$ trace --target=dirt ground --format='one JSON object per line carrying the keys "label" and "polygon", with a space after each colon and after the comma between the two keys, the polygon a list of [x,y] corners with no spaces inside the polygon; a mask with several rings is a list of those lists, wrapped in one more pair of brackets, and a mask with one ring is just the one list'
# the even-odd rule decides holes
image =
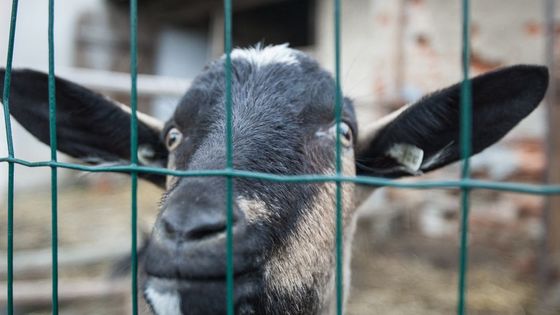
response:
{"label": "dirt ground", "polygon": [[[353,262],[352,289],[348,310],[348,314],[383,314],[390,315],[413,314],[421,315],[436,314],[456,314],[458,271],[457,265],[458,249],[456,241],[425,238],[416,235],[405,235],[384,244],[372,245],[368,238],[367,227],[362,224],[358,232],[354,249]],[[494,249],[479,245],[470,248],[471,256],[468,275],[468,306],[469,314],[489,315],[500,314],[536,314],[531,311],[535,293],[534,278],[520,276],[515,267],[510,263],[508,255]]]}
{"label": "dirt ground", "polygon": [[[451,314],[455,312],[457,296],[457,240],[425,238],[409,231],[381,242],[372,241],[368,222],[360,222],[353,251],[352,289],[347,312],[352,315],[371,314],[397,315],[406,314]],[[99,176],[80,180],[59,187],[59,240],[61,261],[75,249],[101,250],[105,248],[121,248],[124,258],[130,241],[130,188],[128,178],[114,175],[110,181]],[[496,249],[478,241],[471,249],[469,280],[469,314],[491,315],[498,314],[536,314],[532,309],[535,293],[534,280],[531,275],[521,275],[518,267],[512,262],[518,251],[517,247]],[[47,254],[50,246],[50,190],[44,189],[31,192],[17,192],[15,207],[15,256],[45,249]],[[126,314],[129,310],[129,298],[126,293],[120,295],[91,297],[74,301],[61,300],[60,314]],[[90,263],[80,263],[78,268],[62,263],[60,270],[60,286],[65,286],[76,280],[97,281],[108,281],[111,267],[115,259]],[[141,183],[139,191],[139,214],[141,228],[147,232],[155,218],[160,191],[149,184]],[[42,267],[35,272],[16,272],[16,283],[26,280],[49,282],[51,269]],[[17,306],[18,314],[50,314],[50,304],[46,302],[25,307]],[[0,220],[0,250],[5,254],[6,246],[6,207],[2,204]],[[1,280],[5,286],[5,272],[1,272]],[[96,183],[93,189],[89,185],[92,181]],[[51,292],[42,292],[48,297]]]}

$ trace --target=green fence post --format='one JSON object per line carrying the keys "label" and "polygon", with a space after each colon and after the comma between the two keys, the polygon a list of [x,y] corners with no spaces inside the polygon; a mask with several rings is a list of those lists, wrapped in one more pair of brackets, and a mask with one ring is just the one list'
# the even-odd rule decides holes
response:
{"label": "green fence post", "polygon": [[57,148],[56,125],[56,100],[55,77],[54,54],[54,0],[49,0],[48,17],[48,48],[49,54],[48,58],[49,67],[48,80],[49,124],[50,145],[51,155],[51,183],[51,239],[52,261],[52,315],[58,315],[58,219],[57,169],[56,163],[57,161]]}
{"label": "green fence post", "polygon": [[[461,177],[464,180],[468,180],[470,173],[469,157],[471,154],[472,110],[471,87],[469,79],[470,55],[470,15],[469,0],[462,0],[462,64],[463,80],[461,86],[461,99],[460,116],[461,120],[460,127],[460,135],[461,155],[463,159]],[[469,213],[470,191],[470,187],[461,187],[461,233],[460,242],[458,296],[457,311],[458,315],[463,315],[467,313],[466,299],[467,291],[467,283],[468,261]]]}
{"label": "green fence post", "polygon": [[138,179],[137,169],[138,167],[138,157],[137,153],[138,149],[137,123],[137,0],[130,0],[130,65],[131,87],[130,106],[131,110],[130,129],[130,157],[131,163],[130,167],[131,183],[131,291],[132,315],[138,314],[138,282],[137,284],[138,270],[137,239],[137,201]]}
{"label": "green fence post", "polygon": [[[8,159],[14,159],[14,155],[12,131],[9,110],[10,86],[11,75],[15,37],[16,22],[17,18],[18,0],[13,0],[10,23],[9,38],[7,56],[6,69],[4,79],[3,98],[3,106],[8,154]],[[7,208],[7,302],[6,311],[7,315],[13,315],[13,253],[14,223],[13,216],[14,194],[14,161],[8,161],[8,184],[7,199],[8,203]]]}
{"label": "green fence post", "polygon": [[[341,134],[340,125],[342,117],[342,94],[340,72],[341,36],[340,32],[341,26],[341,5],[340,0],[334,0],[334,14],[335,58],[335,113],[336,133],[335,156],[335,172],[337,177],[342,176],[341,147]],[[343,315],[344,299],[343,256],[343,232],[342,193],[342,185],[341,181],[337,179],[335,183],[336,185],[336,249],[336,295],[337,315]]]}
{"label": "green fence post", "polygon": [[233,170],[233,123],[232,108],[233,104],[232,99],[232,66],[231,61],[232,39],[232,0],[224,0],[224,47],[226,59],[225,60],[225,84],[226,82],[225,97],[226,129],[226,167],[225,171],[229,174],[226,179],[226,263],[227,267],[226,272],[226,306],[228,315],[234,315],[234,280],[233,257],[233,204],[234,200],[233,191],[233,178],[231,173]]}

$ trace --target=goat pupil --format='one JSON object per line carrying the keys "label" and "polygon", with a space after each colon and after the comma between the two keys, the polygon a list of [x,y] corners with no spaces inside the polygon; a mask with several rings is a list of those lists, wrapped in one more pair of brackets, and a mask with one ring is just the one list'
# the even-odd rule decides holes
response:
{"label": "goat pupil", "polygon": [[177,140],[177,136],[175,135],[171,135],[168,142],[168,146],[172,146],[176,141]]}

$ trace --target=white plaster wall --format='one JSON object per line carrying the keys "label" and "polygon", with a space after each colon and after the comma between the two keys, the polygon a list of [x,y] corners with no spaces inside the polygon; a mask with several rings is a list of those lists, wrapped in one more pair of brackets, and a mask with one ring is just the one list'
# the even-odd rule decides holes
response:
{"label": "white plaster wall", "polygon": [[[182,29],[167,28],[160,33],[157,42],[157,47],[155,65],[155,74],[164,76],[189,79],[194,78],[203,68],[209,60],[209,43],[206,32]],[[164,97],[157,97],[154,102],[153,111],[153,115],[162,120],[168,119],[172,114],[180,98],[168,96]]]}
{"label": "white plaster wall", "polygon": [[[48,1],[38,0],[19,1],[13,67],[26,67],[48,69],[48,36],[47,32],[48,22]],[[55,67],[67,67],[72,65],[75,50],[74,43],[76,24],[77,20],[81,14],[89,10],[101,10],[104,4],[103,0],[57,0],[55,6]],[[16,121],[12,119],[14,147],[16,157],[33,161],[46,160],[50,159],[50,148],[36,140],[19,125]],[[23,167],[16,167],[16,189],[29,189],[42,185],[48,185],[50,178],[50,170],[43,168],[30,169]],[[11,1],[0,1],[0,67],[5,67],[7,52],[9,28],[9,21],[11,13]],[[4,119],[0,124],[0,156],[7,156]],[[6,187],[7,169],[7,164],[0,164],[0,191],[5,191]],[[63,181],[68,171],[60,170],[60,176]],[[68,159],[60,155],[60,160]]]}
{"label": "white plaster wall", "polygon": [[[358,109],[360,123],[367,123],[382,114],[381,104],[400,97],[410,102],[429,92],[457,82],[461,79],[461,13],[460,2],[444,0],[420,0],[410,1],[388,0],[342,0],[342,82],[344,93],[354,99]],[[543,25],[543,1],[509,0],[472,0],[471,5],[471,19],[473,27],[472,47],[475,52],[486,60],[499,62],[503,65],[522,63],[544,64],[544,28],[530,34],[527,30],[528,24]],[[320,0],[317,4],[317,46],[314,54],[327,69],[334,70],[333,2],[329,0]],[[538,136],[543,134],[542,112],[538,111],[515,130],[514,134]],[[400,45],[397,38],[399,22],[399,2],[407,3],[405,12],[406,20],[403,36],[403,59],[399,61],[397,53]],[[396,85],[396,69],[400,66],[404,69],[403,84],[400,90]],[[417,39],[421,35],[427,39],[427,46],[419,45]],[[470,75],[478,74],[473,70]]]}

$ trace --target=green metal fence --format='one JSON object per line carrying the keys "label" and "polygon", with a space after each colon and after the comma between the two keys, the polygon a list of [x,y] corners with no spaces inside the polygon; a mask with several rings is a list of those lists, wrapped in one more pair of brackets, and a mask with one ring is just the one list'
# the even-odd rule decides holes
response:
{"label": "green metal fence", "polygon": [[131,116],[131,161],[130,165],[114,166],[89,166],[57,161],[56,126],[55,72],[54,63],[54,0],[49,0],[48,12],[49,18],[48,30],[49,60],[49,102],[51,157],[50,161],[31,162],[16,158],[14,151],[9,111],[10,82],[18,5],[18,0],[12,0],[12,6],[6,67],[3,95],[4,117],[6,128],[8,156],[0,158],[0,163],[8,163],[7,228],[7,279],[8,283],[7,298],[7,315],[13,315],[13,258],[14,168],[15,164],[27,167],[51,167],[51,190],[52,209],[52,314],[58,314],[58,282],[57,205],[57,168],[63,168],[91,172],[110,172],[129,173],[131,177],[131,274],[132,314],[138,314],[137,269],[137,191],[138,173],[148,173],[186,177],[203,176],[226,176],[227,194],[226,198],[227,220],[227,268],[226,279],[227,291],[226,302],[228,315],[234,315],[233,292],[234,288],[233,269],[233,233],[232,229],[233,213],[233,177],[253,178],[277,182],[336,182],[336,264],[337,314],[343,314],[343,273],[342,268],[343,254],[342,231],[342,194],[341,183],[348,182],[369,185],[414,189],[461,189],[461,232],[459,256],[459,271],[457,314],[466,314],[468,243],[469,194],[472,189],[482,189],[539,195],[560,194],[560,185],[534,185],[518,183],[504,183],[469,179],[469,157],[471,150],[471,89],[469,81],[469,31],[470,27],[469,0],[462,0],[462,62],[463,80],[461,92],[461,153],[463,157],[461,178],[457,180],[435,181],[420,181],[412,183],[403,183],[381,178],[359,176],[355,177],[343,176],[341,172],[341,154],[340,129],[342,97],[340,72],[341,38],[341,0],[334,0],[335,68],[336,89],[335,110],[337,126],[336,155],[336,174],[331,176],[323,175],[282,176],[270,174],[233,170],[232,120],[232,98],[231,91],[232,69],[230,52],[232,48],[232,0],[224,0],[225,34],[224,38],[226,59],[225,65],[226,89],[226,129],[227,167],[221,170],[185,171],[139,166],[137,155],[138,144],[137,139],[137,0],[130,0],[130,30]]}

